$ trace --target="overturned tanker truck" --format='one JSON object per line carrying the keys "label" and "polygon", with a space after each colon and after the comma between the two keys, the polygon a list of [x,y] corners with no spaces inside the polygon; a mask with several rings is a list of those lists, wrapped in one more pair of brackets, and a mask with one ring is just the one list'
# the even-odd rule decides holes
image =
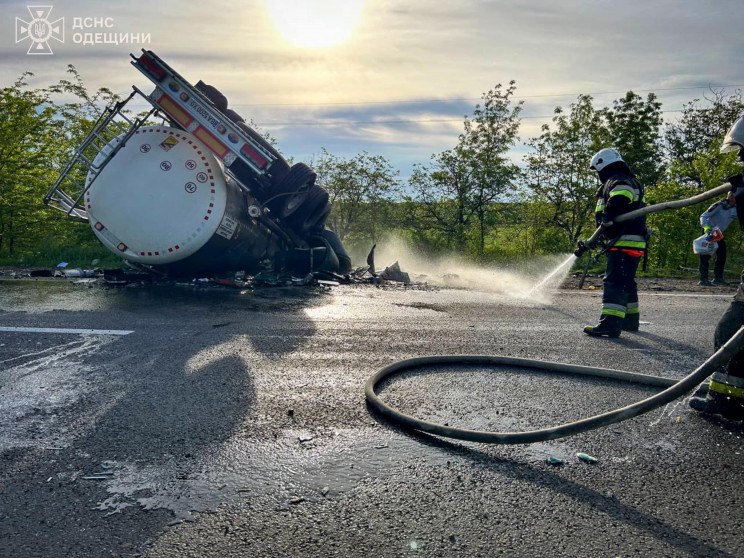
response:
{"label": "overturned tanker truck", "polygon": [[[106,108],[46,195],[44,202],[76,220],[88,222],[100,242],[131,265],[171,276],[197,275],[242,270],[252,274],[273,264],[274,269],[300,274],[316,271],[347,272],[352,264],[338,236],[324,226],[331,210],[328,193],[316,182],[316,173],[302,162],[290,166],[280,153],[228,106],[228,100],[215,88],[200,81],[194,87],[151,51],[144,50],[130,62],[156,85],[148,96],[135,86],[129,97]],[[152,108],[147,113],[134,118],[127,106],[130,100],[144,98]],[[163,125],[149,125],[153,118],[162,119]]]}

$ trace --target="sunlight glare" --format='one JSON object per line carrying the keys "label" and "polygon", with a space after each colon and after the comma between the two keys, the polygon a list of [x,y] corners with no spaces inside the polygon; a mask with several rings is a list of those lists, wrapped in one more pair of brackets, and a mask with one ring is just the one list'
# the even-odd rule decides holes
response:
{"label": "sunlight glare", "polygon": [[321,48],[339,44],[348,40],[360,16],[366,0],[266,0],[266,7],[270,16],[282,37],[294,46],[309,48]]}

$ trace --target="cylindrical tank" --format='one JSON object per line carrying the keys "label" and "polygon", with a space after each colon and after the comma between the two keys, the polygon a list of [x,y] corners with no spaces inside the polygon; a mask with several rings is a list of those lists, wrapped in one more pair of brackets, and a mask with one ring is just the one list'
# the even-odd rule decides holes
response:
{"label": "cylindrical tank", "polygon": [[[282,248],[281,241],[275,234],[247,213],[247,209],[255,200],[238,187],[223,173],[221,164],[202,143],[189,133],[169,127],[150,126],[139,128],[101,171],[86,193],[85,205],[90,224],[97,237],[111,251],[129,261],[152,266],[172,275],[193,275],[237,270],[258,271],[260,262],[270,258]],[[121,140],[121,136],[111,141],[94,162],[94,169]],[[92,170],[86,179],[90,183],[93,177]]]}

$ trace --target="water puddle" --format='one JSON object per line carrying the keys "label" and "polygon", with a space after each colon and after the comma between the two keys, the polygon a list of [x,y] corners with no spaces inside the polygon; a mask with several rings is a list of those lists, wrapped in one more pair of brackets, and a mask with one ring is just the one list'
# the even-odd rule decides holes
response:
{"label": "water puddle", "polygon": [[[76,437],[80,435],[80,429],[72,433],[69,421],[64,418],[64,413],[70,410],[80,400],[93,390],[92,384],[84,379],[93,369],[84,363],[87,358],[100,351],[103,346],[113,341],[113,337],[93,336],[80,338],[55,347],[52,354],[40,350],[38,355],[22,355],[31,359],[13,366],[15,359],[6,359],[11,366],[3,370],[0,386],[0,451],[21,447],[56,448],[66,447]],[[94,417],[88,417],[84,424],[94,424]],[[99,409],[96,414],[104,413],[107,408]]]}
{"label": "water puddle", "polygon": [[[147,510],[160,509],[170,510],[178,520],[192,521],[194,512],[211,512],[224,505],[236,505],[256,496],[273,496],[279,509],[288,509],[296,503],[334,497],[354,490],[367,478],[387,477],[404,474],[409,467],[421,464],[428,466],[464,466],[472,464],[474,458],[467,450],[459,451],[458,447],[472,448],[481,458],[487,459],[483,445],[456,442],[455,446],[439,446],[434,438],[420,440],[398,433],[349,429],[310,434],[303,431],[287,430],[279,440],[269,443],[249,441],[234,441],[221,450],[185,460],[166,455],[159,463],[110,462],[114,473],[106,484],[110,496],[99,504],[98,509],[112,515],[134,505]],[[516,451],[518,460],[541,464],[550,455],[562,458],[569,466],[577,450],[567,444],[552,443],[518,447]]]}

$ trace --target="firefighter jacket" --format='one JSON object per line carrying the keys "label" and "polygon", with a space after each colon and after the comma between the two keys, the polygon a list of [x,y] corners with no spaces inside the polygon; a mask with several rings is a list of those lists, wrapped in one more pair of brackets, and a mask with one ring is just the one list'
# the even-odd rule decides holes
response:
{"label": "firefighter jacket", "polygon": [[[739,186],[734,190],[735,194],[735,200],[737,212],[737,216],[741,230],[744,231],[744,186]],[[744,303],[744,268],[741,274],[741,282],[735,295],[734,300],[741,303]],[[733,184],[737,183],[741,184],[742,180],[741,174],[729,178],[729,182]]]}
{"label": "firefighter jacket", "polygon": [[[644,188],[631,174],[624,172],[619,172],[607,179],[597,190],[597,203],[595,211],[595,220],[597,227],[604,221],[611,221],[621,215],[644,207]],[[615,224],[603,230],[603,238],[613,243],[613,248],[637,251],[645,251],[647,242],[646,217],[642,216],[631,220]]]}

